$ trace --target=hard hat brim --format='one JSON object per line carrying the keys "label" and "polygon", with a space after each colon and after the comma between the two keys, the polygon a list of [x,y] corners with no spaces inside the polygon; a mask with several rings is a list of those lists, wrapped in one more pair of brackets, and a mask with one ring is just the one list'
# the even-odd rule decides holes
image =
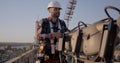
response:
{"label": "hard hat brim", "polygon": [[[57,8],[59,7],[48,7],[48,9],[53,8]],[[62,10],[62,8],[60,8],[58,9]]]}

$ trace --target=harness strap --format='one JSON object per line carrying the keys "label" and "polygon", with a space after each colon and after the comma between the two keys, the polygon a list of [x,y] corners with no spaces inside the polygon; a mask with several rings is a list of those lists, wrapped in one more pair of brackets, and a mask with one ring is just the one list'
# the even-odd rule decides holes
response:
{"label": "harness strap", "polygon": [[[53,33],[54,32],[53,27],[54,27],[51,21],[49,21],[50,27],[50,32]],[[57,23],[58,25],[58,29],[61,30],[60,21],[59,19]]]}
{"label": "harness strap", "polygon": [[[56,42],[56,46],[55,46],[54,41],[54,39],[49,40],[51,41],[51,53],[54,54],[55,54],[55,47],[56,47],[57,49],[57,44]],[[50,32],[53,33],[54,32],[53,25],[51,21],[49,21],[50,28]],[[60,20],[58,20],[56,24],[58,25],[58,30],[59,28],[58,32],[60,32],[61,28],[60,24]]]}

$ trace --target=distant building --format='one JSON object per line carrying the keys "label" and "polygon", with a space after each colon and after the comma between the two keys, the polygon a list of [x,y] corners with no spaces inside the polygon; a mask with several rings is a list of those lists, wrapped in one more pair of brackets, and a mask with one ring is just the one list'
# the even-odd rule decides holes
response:
{"label": "distant building", "polygon": [[0,47],[0,50],[5,50],[5,48],[4,47]]}
{"label": "distant building", "polygon": [[10,50],[11,49],[11,45],[5,45],[4,48],[6,50]]}

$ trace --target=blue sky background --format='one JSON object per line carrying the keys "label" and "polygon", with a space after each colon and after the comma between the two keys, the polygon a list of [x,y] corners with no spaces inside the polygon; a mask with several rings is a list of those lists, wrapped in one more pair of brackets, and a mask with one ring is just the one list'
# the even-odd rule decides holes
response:
{"label": "blue sky background", "polygon": [[[34,41],[35,31],[35,21],[42,18],[50,16],[47,10],[47,7],[48,3],[52,0],[0,0],[0,42],[32,42]],[[114,6],[120,9],[120,0],[77,0],[77,4],[75,9],[74,11],[74,15],[73,15],[71,20],[69,24],[69,28],[71,29],[75,27],[77,25],[78,21],[84,21],[86,23],[90,24],[98,21],[102,19],[107,17],[104,11],[104,8],[109,5]],[[66,8],[69,0],[58,0],[60,3],[63,9],[62,11],[61,9],[61,14],[60,18],[63,19],[64,17]],[[112,15],[115,19],[119,16],[120,16],[116,11],[110,10],[110,15]]]}

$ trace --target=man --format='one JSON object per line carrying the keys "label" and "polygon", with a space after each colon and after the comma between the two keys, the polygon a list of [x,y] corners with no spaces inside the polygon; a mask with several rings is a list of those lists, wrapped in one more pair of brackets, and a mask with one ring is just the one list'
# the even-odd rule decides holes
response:
{"label": "man", "polygon": [[60,19],[59,18],[60,14],[60,10],[62,9],[59,3],[60,2],[55,1],[51,1],[48,5],[48,7],[47,8],[50,14],[51,15],[47,18],[44,18],[40,20],[37,28],[37,39],[40,41],[45,42],[46,46],[44,47],[45,49],[45,54],[49,56],[51,58],[53,58],[55,52],[56,55],[56,52],[52,51],[54,50],[51,50],[56,48],[52,48],[52,44],[56,45],[56,43],[57,43],[59,38],[62,37],[63,33],[67,31],[68,30],[66,26],[64,21]]}

